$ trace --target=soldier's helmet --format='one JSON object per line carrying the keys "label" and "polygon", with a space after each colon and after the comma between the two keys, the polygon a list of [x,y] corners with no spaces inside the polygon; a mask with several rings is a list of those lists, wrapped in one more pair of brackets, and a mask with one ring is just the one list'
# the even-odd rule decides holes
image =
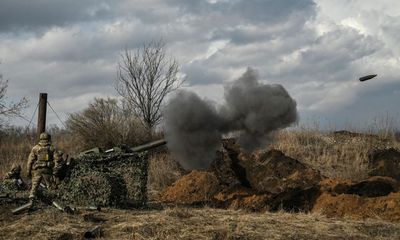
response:
{"label": "soldier's helmet", "polygon": [[40,142],[50,142],[51,140],[51,135],[45,132],[44,132],[40,134],[39,138]]}

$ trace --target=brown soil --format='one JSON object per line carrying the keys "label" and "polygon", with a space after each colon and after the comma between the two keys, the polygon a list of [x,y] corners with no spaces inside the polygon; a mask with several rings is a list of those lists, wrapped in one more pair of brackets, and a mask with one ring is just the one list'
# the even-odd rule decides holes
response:
{"label": "brown soil", "polygon": [[234,199],[232,201],[229,206],[230,209],[243,209],[251,211],[261,211],[268,210],[268,206],[267,203],[269,199],[270,196],[266,194],[254,194],[252,195],[246,196]]}
{"label": "brown soil", "polygon": [[217,178],[214,173],[210,172],[193,170],[188,174],[184,176],[178,180],[164,191],[160,198],[160,201],[165,202],[170,202],[181,204],[195,204],[210,201],[214,195],[218,193],[222,189],[220,181]]}
{"label": "brown soil", "polygon": [[271,195],[265,194],[260,194],[249,188],[241,187],[242,186],[237,186],[232,188],[228,188],[223,190],[214,196],[214,201],[217,201],[217,206],[225,208],[234,209],[243,209],[252,211],[256,211],[267,210],[267,202],[270,196]]}
{"label": "brown soil", "polygon": [[288,189],[312,187],[320,182],[322,178],[321,174],[317,171],[295,159],[286,156],[281,152],[277,150],[272,150],[260,155],[251,161],[247,161],[246,163],[247,176],[252,187],[254,189],[260,192],[279,193],[287,190]]}
{"label": "brown soil", "polygon": [[388,149],[377,150],[370,152],[369,157],[369,162],[370,164],[369,169],[371,169],[369,173],[370,176],[386,176],[391,177],[400,182],[400,152],[393,148]]}
{"label": "brown soil", "polygon": [[328,192],[333,195],[344,194],[353,194],[361,196],[374,197],[385,196],[393,192],[398,192],[400,188],[399,183],[395,179],[388,177],[375,176],[359,182],[353,182],[348,179],[325,179],[320,182],[321,192]]}
{"label": "brown soil", "polygon": [[356,219],[373,218],[377,218],[393,221],[400,221],[400,193],[392,193],[387,196],[372,198],[359,196],[352,194],[342,194],[335,196],[329,193],[322,193],[316,201],[312,211],[315,212],[320,212],[330,217],[348,217]]}
{"label": "brown soil", "polygon": [[[331,217],[339,217],[348,216],[358,218],[370,218],[377,217],[392,221],[400,221],[400,185],[394,178],[382,176],[374,176],[362,181],[354,182],[348,179],[332,179],[324,178],[319,172],[295,159],[285,156],[282,152],[275,150],[252,156],[241,153],[239,148],[233,142],[224,142],[224,148],[219,151],[210,171],[193,171],[179,179],[162,194],[160,198],[162,202],[185,204],[207,203],[213,206],[232,209],[243,209],[253,211],[276,211],[283,210],[291,212],[321,212]],[[393,158],[398,152],[394,153],[389,149],[388,152],[375,153],[374,158],[384,161],[386,167],[393,166]],[[385,163],[391,161],[391,166]]]}
{"label": "brown soil", "polygon": [[319,183],[321,191],[325,192],[329,192],[333,194],[340,194],[346,192],[349,187],[349,186],[353,184],[352,180],[348,179],[339,179],[327,178],[325,179],[324,179]]}

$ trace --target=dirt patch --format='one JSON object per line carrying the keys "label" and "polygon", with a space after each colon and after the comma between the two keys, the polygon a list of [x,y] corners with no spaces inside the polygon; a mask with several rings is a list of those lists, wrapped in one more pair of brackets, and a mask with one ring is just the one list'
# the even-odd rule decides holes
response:
{"label": "dirt patch", "polygon": [[232,209],[243,209],[253,211],[276,211],[283,210],[291,212],[300,212],[321,211],[329,216],[347,216],[374,217],[378,216],[390,220],[398,221],[400,217],[396,218],[391,209],[398,207],[400,193],[394,193],[400,190],[399,184],[395,179],[388,177],[375,176],[362,181],[356,182],[346,179],[332,179],[324,178],[319,172],[295,159],[285,156],[281,151],[273,150],[252,157],[244,156],[234,144],[225,144],[223,149],[218,152],[218,156],[209,172],[203,171],[193,171],[189,174],[182,177],[166,190],[161,197],[161,201],[170,203],[187,204],[207,203],[213,206]]}
{"label": "dirt patch", "polygon": [[174,184],[169,187],[161,194],[160,199],[163,202],[171,202],[181,204],[195,204],[205,202],[212,200],[213,196],[222,190],[222,186],[220,182],[214,173],[210,172],[193,170],[193,171],[179,179]]}
{"label": "dirt patch", "polygon": [[386,196],[391,193],[393,192],[397,192],[399,190],[399,186],[398,182],[394,179],[389,177],[384,177],[376,176],[349,186],[349,189],[344,193],[351,194],[355,194],[361,196],[373,197]]}
{"label": "dirt patch", "polygon": [[369,152],[369,170],[370,168],[369,176],[386,176],[391,177],[400,182],[400,152],[393,148],[389,148],[391,149],[376,150]]}
{"label": "dirt patch", "polygon": [[253,195],[237,198],[233,200],[229,206],[230,209],[243,209],[251,211],[261,211],[268,210],[268,206],[267,203],[269,199],[270,196],[266,194],[253,194]]}
{"label": "dirt patch", "polygon": [[249,188],[244,187],[240,186],[236,186],[232,188],[225,189],[220,192],[213,197],[214,203],[215,201],[215,206],[224,208],[233,209],[243,209],[253,211],[258,211],[267,210],[267,202],[270,196],[269,194],[261,194]]}
{"label": "dirt patch", "polygon": [[243,163],[244,155],[239,145],[236,144],[234,139],[224,139],[222,142],[222,146],[220,150],[217,151],[216,156],[210,167],[210,171],[214,172],[218,179],[229,188],[234,187],[239,185],[247,188],[251,187],[247,177],[247,173]]}
{"label": "dirt patch", "polygon": [[246,170],[248,179],[253,189],[257,190],[259,192],[280,193],[286,191],[287,189],[308,188],[318,184],[323,178],[321,174],[317,171],[295,159],[285,156],[281,151],[275,150],[271,150],[260,155],[251,161],[246,161]]}
{"label": "dirt patch", "polygon": [[320,190],[323,192],[328,192],[334,195],[345,193],[348,189],[353,183],[353,181],[349,179],[339,179],[328,178],[321,180],[319,184],[320,186]]}
{"label": "dirt patch", "polygon": [[300,188],[289,189],[285,190],[285,191],[273,196],[267,203],[268,205],[268,210],[273,211],[283,210],[291,212],[309,212],[313,207],[317,198],[319,197],[320,193],[319,186],[311,186],[313,187],[304,188],[298,187]]}
{"label": "dirt patch", "polygon": [[313,212],[320,212],[330,217],[348,217],[357,219],[372,218],[378,218],[393,221],[400,221],[400,193],[392,193],[387,196],[373,198],[365,197],[353,194],[342,194],[335,196],[329,193],[322,193],[316,200],[315,204],[312,209]]}
{"label": "dirt patch", "polygon": [[354,182],[348,179],[325,179],[320,182],[321,192],[328,192],[333,195],[346,194],[353,194],[361,196],[372,197],[386,196],[393,192],[398,192],[400,188],[399,183],[394,179],[389,177],[385,177],[375,176],[359,182]]}

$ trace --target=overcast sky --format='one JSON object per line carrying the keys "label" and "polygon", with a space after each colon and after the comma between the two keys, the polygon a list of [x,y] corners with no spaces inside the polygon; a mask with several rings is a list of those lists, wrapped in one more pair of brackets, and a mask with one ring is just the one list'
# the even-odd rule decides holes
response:
{"label": "overcast sky", "polygon": [[[302,123],[319,122],[340,128],[347,123],[357,126],[388,113],[400,122],[400,1],[396,0],[172,0],[125,0],[113,1],[91,0],[0,0],[0,71],[9,82],[8,96],[10,101],[25,96],[30,100],[30,107],[23,112],[27,119],[32,116],[40,92],[48,92],[49,101],[64,121],[69,113],[81,110],[95,97],[117,96],[113,86],[119,54],[124,48],[133,49],[150,40],[163,38],[167,44],[168,52],[178,60],[181,66],[181,73],[187,77],[185,88],[195,91],[203,97],[219,102],[223,97],[223,83],[238,78],[248,66],[256,69],[262,82],[282,84],[297,102]],[[372,73],[378,74],[377,78],[361,83],[357,78]],[[58,124],[56,116],[49,111],[49,124]],[[11,119],[12,124],[26,125],[23,120]]]}

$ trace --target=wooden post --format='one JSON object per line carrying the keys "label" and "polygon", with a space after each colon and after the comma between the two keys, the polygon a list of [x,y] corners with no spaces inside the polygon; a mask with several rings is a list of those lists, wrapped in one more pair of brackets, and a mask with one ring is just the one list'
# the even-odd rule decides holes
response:
{"label": "wooden post", "polygon": [[47,102],[47,93],[40,93],[39,101],[38,120],[37,132],[38,136],[38,138],[40,134],[46,131],[46,120]]}

